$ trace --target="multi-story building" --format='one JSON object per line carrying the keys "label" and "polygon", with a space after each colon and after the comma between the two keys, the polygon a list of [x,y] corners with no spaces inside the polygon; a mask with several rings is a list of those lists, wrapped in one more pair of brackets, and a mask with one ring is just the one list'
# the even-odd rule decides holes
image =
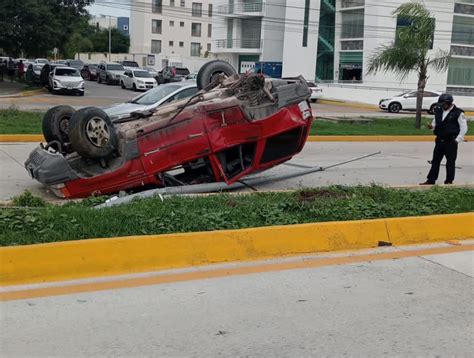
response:
{"label": "multi-story building", "polygon": [[283,62],[283,38],[285,30],[284,22],[286,5],[286,0],[273,0],[269,2],[263,2],[259,0],[215,0],[216,15],[213,19],[213,34],[212,53],[219,58],[227,61],[242,72],[244,72],[254,66],[256,62]]}
{"label": "multi-story building", "polygon": [[[291,0],[292,7],[287,6],[286,23],[291,23],[300,20],[302,31],[297,32],[285,31],[284,46],[283,74],[288,76],[301,73],[308,78],[331,82],[355,82],[368,87],[416,88],[417,76],[415,72],[402,81],[394,72],[367,74],[367,68],[370,58],[380,46],[387,45],[394,41],[398,28],[405,25],[402,19],[393,16],[393,11],[406,0],[323,0],[317,1]],[[474,93],[474,0],[452,0],[440,1],[428,0],[423,3],[433,16],[435,27],[432,50],[427,54],[434,58],[438,50],[451,51],[452,57],[448,71],[438,72],[432,69],[429,73],[428,87],[458,93]]]}
{"label": "multi-story building", "polygon": [[131,0],[130,32],[130,52],[137,54],[153,54],[200,57],[206,57],[211,50],[211,46],[213,6],[211,0]]}

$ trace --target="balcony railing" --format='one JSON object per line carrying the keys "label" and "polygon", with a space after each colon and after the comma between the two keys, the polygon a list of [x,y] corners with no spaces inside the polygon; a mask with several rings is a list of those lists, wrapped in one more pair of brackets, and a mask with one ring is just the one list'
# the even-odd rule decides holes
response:
{"label": "balcony railing", "polygon": [[220,39],[215,41],[215,47],[218,49],[259,49],[263,47],[263,40],[259,39]]}
{"label": "balcony railing", "polygon": [[258,2],[254,3],[241,3],[230,5],[222,5],[217,8],[218,14],[223,15],[243,14],[260,13],[264,11],[265,4],[262,2]]}

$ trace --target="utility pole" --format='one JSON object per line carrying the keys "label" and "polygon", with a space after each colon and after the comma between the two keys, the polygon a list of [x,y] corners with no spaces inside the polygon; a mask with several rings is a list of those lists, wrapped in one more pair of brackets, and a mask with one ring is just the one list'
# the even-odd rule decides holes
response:
{"label": "utility pole", "polygon": [[111,17],[113,16],[109,15],[109,63],[111,60]]}

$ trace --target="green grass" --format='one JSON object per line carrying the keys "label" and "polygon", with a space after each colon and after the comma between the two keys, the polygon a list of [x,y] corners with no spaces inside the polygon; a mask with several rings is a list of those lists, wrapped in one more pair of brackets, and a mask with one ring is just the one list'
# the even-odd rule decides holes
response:
{"label": "green grass", "polygon": [[159,198],[135,201],[131,204],[98,210],[90,207],[104,198],[92,198],[80,203],[69,203],[63,206],[54,206],[40,201],[28,194],[16,199],[15,205],[31,205],[24,208],[0,208],[0,246],[20,245],[80,239],[134,235],[174,233],[179,232],[206,231],[304,223],[439,214],[470,212],[474,210],[474,189],[436,187],[429,190],[415,191],[389,189],[376,186],[364,187],[346,187],[336,186],[288,193],[259,193],[252,195],[217,195],[201,197],[168,197],[162,202]]}
{"label": "green grass", "polygon": [[316,120],[313,125],[311,131],[311,135],[432,135],[432,131],[426,127],[426,123],[432,120],[426,116],[422,120],[422,129],[415,129],[415,118],[378,118],[371,121],[346,121],[334,122],[330,121]]}
{"label": "green grass", "polygon": [[0,134],[42,134],[42,121],[43,113],[39,112],[31,112],[21,111],[14,109],[8,109],[4,110],[0,110]]}
{"label": "green grass", "polygon": [[[414,118],[384,119],[380,118],[369,122],[363,121],[350,121],[336,122],[316,120],[313,125],[310,135],[429,135],[433,132],[426,128],[426,124],[430,119],[426,117],[422,121],[422,129],[418,130],[414,128]],[[39,112],[28,112],[11,109],[0,110],[0,134],[42,134],[41,124],[43,113]]]}

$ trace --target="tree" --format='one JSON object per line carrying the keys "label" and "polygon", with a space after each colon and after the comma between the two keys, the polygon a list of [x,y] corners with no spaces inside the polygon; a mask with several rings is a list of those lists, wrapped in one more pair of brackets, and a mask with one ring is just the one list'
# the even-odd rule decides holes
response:
{"label": "tree", "polygon": [[415,125],[418,130],[421,126],[421,113],[423,94],[428,78],[428,69],[432,68],[437,71],[446,71],[448,67],[450,56],[449,52],[438,49],[434,56],[428,55],[428,53],[432,47],[435,24],[434,19],[424,5],[418,2],[413,2],[400,5],[392,14],[403,20],[408,25],[398,29],[395,41],[389,45],[384,45],[378,48],[369,61],[368,69],[368,73],[375,73],[380,70],[386,71],[392,71],[398,74],[401,80],[405,79],[412,71],[416,71],[418,75],[418,89],[416,105],[416,118]]}
{"label": "tree", "polygon": [[[93,45],[93,51],[98,52],[107,53],[109,50],[109,29],[99,29],[94,32],[89,38]],[[128,37],[116,29],[114,27],[111,31],[111,53],[128,53],[130,41],[129,37]]]}
{"label": "tree", "polygon": [[88,16],[86,7],[93,3],[95,0],[23,0],[19,1],[15,0],[0,0],[0,45],[7,54],[13,56],[18,56],[23,52],[25,56],[37,57],[44,56],[55,47],[59,48],[61,52],[65,49],[70,38],[75,31],[77,26],[82,20]]}
{"label": "tree", "polygon": [[93,45],[90,39],[77,32],[71,36],[65,49],[65,57],[70,58],[74,58],[76,53],[87,52],[93,50]]}

